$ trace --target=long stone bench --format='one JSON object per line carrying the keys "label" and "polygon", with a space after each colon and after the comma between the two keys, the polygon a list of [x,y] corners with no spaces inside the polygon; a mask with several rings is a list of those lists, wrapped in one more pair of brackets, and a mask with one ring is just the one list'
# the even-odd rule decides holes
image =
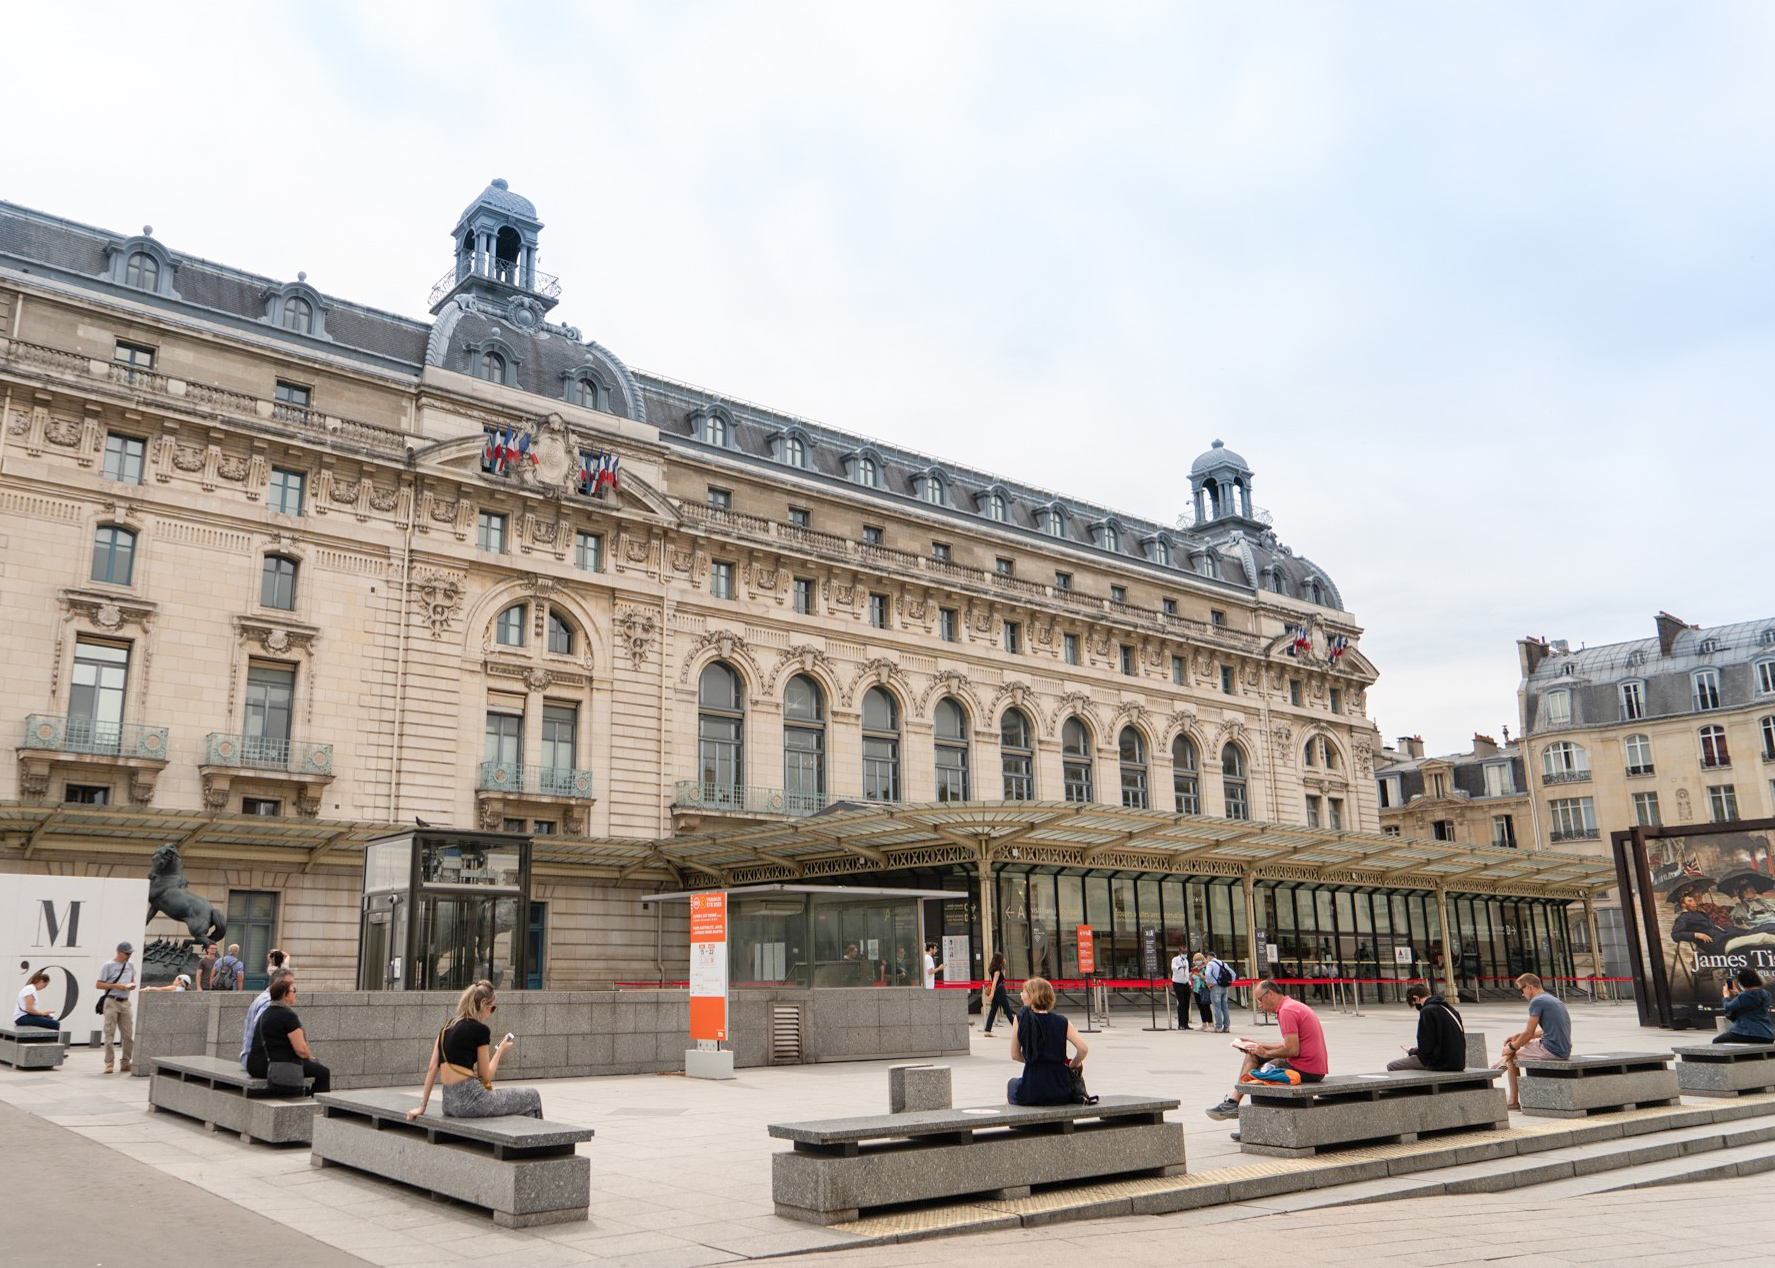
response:
{"label": "long stone bench", "polygon": [[36,1026],[0,1026],[0,1062],[21,1069],[52,1069],[60,1066],[65,1058],[67,1046],[59,1032],[37,1027]]}
{"label": "long stone bench", "polygon": [[1243,1083],[1237,1086],[1247,1097],[1240,1110],[1239,1136],[1241,1151],[1269,1156],[1301,1157],[1351,1145],[1413,1142],[1423,1135],[1505,1127],[1509,1123],[1505,1091],[1495,1084],[1503,1071],[1487,1068],[1448,1072],[1409,1071],[1331,1076],[1312,1084]]}
{"label": "long stone bench", "polygon": [[1681,1058],[1676,1067],[1678,1087],[1683,1095],[1726,1097],[1775,1090],[1775,1044],[1730,1043],[1678,1047],[1672,1050]]}
{"label": "long stone bench", "polygon": [[201,1121],[208,1130],[237,1132],[244,1143],[309,1144],[312,1123],[319,1106],[309,1097],[274,1096],[267,1081],[249,1076],[235,1060],[193,1056],[189,1057],[154,1057],[148,1099],[152,1109],[181,1114]]}
{"label": "long stone bench", "polygon": [[772,1159],[773,1196],[777,1215],[827,1225],[855,1220],[865,1208],[978,1194],[1006,1197],[1028,1196],[1031,1187],[1130,1174],[1165,1175],[1182,1172],[1185,1162],[1183,1128],[1163,1117],[1178,1106],[1177,1100],[1106,1095],[1096,1104],[1035,1107],[1004,1105],[959,1109],[939,1108],[861,1117],[770,1125],[769,1135],[794,1142],[792,1150],[775,1153]]}
{"label": "long stone bench", "polygon": [[313,1120],[312,1166],[341,1165],[489,1210],[495,1223],[505,1227],[523,1227],[586,1220],[589,1213],[590,1161],[576,1153],[576,1144],[593,1138],[594,1130],[520,1116],[484,1118],[445,1118],[436,1104],[412,1124],[405,1117],[420,1099],[408,1091],[366,1090],[318,1095],[320,1114]]}
{"label": "long stone bench", "polygon": [[1519,1059],[1519,1098],[1523,1113],[1531,1116],[1573,1118],[1627,1109],[1675,1104],[1680,1096],[1676,1073],[1669,1068],[1673,1053],[1620,1052],[1578,1055],[1565,1060]]}

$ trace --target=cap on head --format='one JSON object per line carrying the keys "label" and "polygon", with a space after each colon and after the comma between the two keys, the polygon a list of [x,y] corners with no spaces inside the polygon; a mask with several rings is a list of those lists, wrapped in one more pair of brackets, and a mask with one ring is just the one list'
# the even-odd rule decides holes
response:
{"label": "cap on head", "polygon": [[125,941],[118,944],[116,950],[120,953],[128,955],[133,953],[133,947],[130,942]]}

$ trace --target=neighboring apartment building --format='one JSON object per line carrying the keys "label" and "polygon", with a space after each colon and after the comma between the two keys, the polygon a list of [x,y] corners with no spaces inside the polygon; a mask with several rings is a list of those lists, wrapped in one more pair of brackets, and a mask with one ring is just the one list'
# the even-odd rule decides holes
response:
{"label": "neighboring apartment building", "polygon": [[[965,920],[995,922],[1000,945],[1050,946],[1074,915],[1130,949],[1144,929],[1234,943],[1260,881],[1311,895],[1296,836],[1213,849],[1134,848],[1181,814],[1324,828],[1312,868],[1341,867],[1374,845],[1332,839],[1379,828],[1365,695],[1376,675],[1332,578],[1279,541],[1244,460],[1217,441],[1187,469],[1191,509],[1177,523],[1145,519],[641,372],[554,316],[562,285],[537,268],[541,223],[530,203],[495,180],[463,211],[449,237],[454,260],[419,321],[174,251],[151,234],[116,234],[0,203],[0,499],[9,661],[0,706],[17,757],[0,775],[0,868],[136,875],[161,840],[180,843],[192,887],[224,904],[249,951],[281,941],[322,986],[354,978],[363,841],[412,820],[534,835],[531,981],[561,987],[678,972],[684,937],[638,901],[659,889],[871,875],[980,892]],[[810,817],[837,804],[966,807],[987,832],[997,807],[1051,805],[1017,845],[916,824],[881,849],[822,834]],[[791,825],[793,842],[774,853],[738,845],[687,863],[680,842],[745,823]],[[1568,866],[1542,889],[1520,867],[1479,890],[1562,904],[1576,875]],[[1388,885],[1432,897],[1440,882],[1390,854]],[[1088,807],[1115,811],[1087,830]],[[1050,842],[1038,827],[1078,825]]]}
{"label": "neighboring apartment building", "polygon": [[1471,752],[1426,758],[1421,737],[1400,737],[1396,748],[1383,748],[1376,776],[1382,831],[1390,834],[1507,848],[1533,846],[1529,793],[1519,743],[1500,744],[1493,738],[1475,733]]}
{"label": "neighboring apartment building", "polygon": [[[1541,837],[1555,850],[1579,849],[1608,856],[1611,833],[1637,825],[1723,823],[1775,815],[1775,619],[1699,628],[1661,611],[1655,619],[1655,637],[1572,650],[1566,640],[1523,639],[1519,643],[1521,681],[1518,694],[1528,766],[1536,785],[1535,816]],[[1618,897],[1612,893],[1598,908],[1610,972],[1625,970]]]}

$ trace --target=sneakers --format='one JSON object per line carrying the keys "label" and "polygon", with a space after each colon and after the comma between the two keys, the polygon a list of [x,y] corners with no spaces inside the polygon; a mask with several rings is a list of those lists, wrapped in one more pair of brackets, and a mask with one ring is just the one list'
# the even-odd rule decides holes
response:
{"label": "sneakers", "polygon": [[103,1073],[108,1074],[113,1073],[113,1065],[108,1064],[104,1066]]}
{"label": "sneakers", "polygon": [[1237,1119],[1239,1115],[1239,1102],[1229,1097],[1206,1111],[1207,1115],[1213,1119],[1220,1120]]}
{"label": "sneakers", "polygon": [[132,1067],[131,1062],[125,1059],[120,1066],[120,1072],[127,1073],[131,1071]]}
{"label": "sneakers", "polygon": [[1240,1131],[1235,1131],[1230,1134],[1230,1139],[1234,1142],[1240,1142],[1242,1138]]}

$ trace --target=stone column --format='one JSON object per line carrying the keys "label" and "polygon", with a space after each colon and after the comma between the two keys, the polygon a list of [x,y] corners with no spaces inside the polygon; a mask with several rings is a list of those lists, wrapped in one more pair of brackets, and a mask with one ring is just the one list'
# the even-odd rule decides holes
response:
{"label": "stone column", "polygon": [[[1258,967],[1259,961],[1256,922],[1256,911],[1254,895],[1254,876],[1248,869],[1242,878],[1247,922],[1247,952],[1249,971],[1254,976],[1258,976]],[[1255,1013],[1255,991],[1253,991],[1253,1008]]]}
{"label": "stone column", "polygon": [[977,863],[981,936],[982,977],[987,976],[995,949],[995,921],[996,917],[995,882],[987,838],[982,837],[978,848]]}
{"label": "stone column", "polygon": [[[1592,972],[1594,976],[1600,977],[1605,972],[1593,894],[1587,893],[1584,898],[1585,914],[1590,939]],[[1611,984],[1610,993],[1612,998],[1613,993]],[[1574,958],[1574,973],[1576,967]]]}
{"label": "stone column", "polygon": [[1446,891],[1442,886],[1438,886],[1436,892],[1443,947],[1443,991],[1445,999],[1452,1004],[1459,1002],[1454,973],[1453,935],[1450,927]]}

